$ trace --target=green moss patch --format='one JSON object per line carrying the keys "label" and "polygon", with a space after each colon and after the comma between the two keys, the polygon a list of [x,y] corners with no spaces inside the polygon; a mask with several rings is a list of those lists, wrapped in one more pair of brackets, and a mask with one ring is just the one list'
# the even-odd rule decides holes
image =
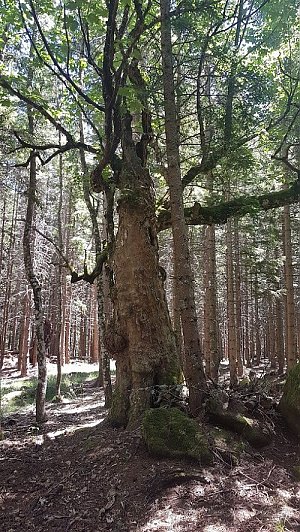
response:
{"label": "green moss patch", "polygon": [[231,430],[239,435],[253,446],[259,448],[270,444],[273,435],[268,426],[254,419],[246,417],[240,414],[219,409],[209,411],[209,418],[211,422],[223,428]]}
{"label": "green moss patch", "polygon": [[150,453],[158,457],[186,458],[198,461],[204,464],[212,463],[212,454],[209,448],[207,439],[201,431],[200,427],[196,421],[188,417],[177,408],[164,409],[163,407],[158,409],[151,409],[147,410],[144,416],[142,425],[143,437]]}
{"label": "green moss patch", "polygon": [[279,405],[280,410],[285,421],[294,434],[300,437],[300,363],[297,363],[290,371],[287,378],[284,388],[282,398]]}

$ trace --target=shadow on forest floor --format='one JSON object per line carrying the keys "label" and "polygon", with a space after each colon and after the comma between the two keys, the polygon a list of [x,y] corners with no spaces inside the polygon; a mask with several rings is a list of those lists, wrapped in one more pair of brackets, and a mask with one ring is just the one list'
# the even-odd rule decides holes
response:
{"label": "shadow on forest floor", "polygon": [[292,467],[300,462],[299,445],[286,437],[279,426],[273,443],[259,452],[247,446],[236,466],[228,465],[217,455],[214,466],[206,468],[178,460],[154,459],[148,455],[139,431],[131,433],[110,427],[105,421],[102,391],[92,387],[90,382],[81,385],[80,394],[61,404],[50,403],[48,409],[49,420],[40,431],[34,427],[32,410],[21,410],[4,419],[4,439],[0,444],[0,530],[4,532],[40,531],[63,532],[98,532],[102,531],[121,532],[202,532],[269,532],[300,531],[300,484],[293,478]]}

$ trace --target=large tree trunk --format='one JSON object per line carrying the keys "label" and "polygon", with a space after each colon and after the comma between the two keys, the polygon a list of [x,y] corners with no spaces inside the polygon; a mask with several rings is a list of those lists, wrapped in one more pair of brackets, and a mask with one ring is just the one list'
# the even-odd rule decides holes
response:
{"label": "large tree trunk", "polygon": [[134,426],[140,419],[145,409],[150,405],[154,385],[175,384],[179,373],[179,366],[175,338],[171,325],[159,265],[153,187],[148,171],[144,168],[136,153],[132,138],[130,119],[128,114],[124,119],[123,164],[120,178],[119,223],[113,259],[113,267],[115,284],[113,292],[114,306],[114,318],[107,329],[106,344],[112,354],[116,359],[116,383],[110,416],[114,424]]}

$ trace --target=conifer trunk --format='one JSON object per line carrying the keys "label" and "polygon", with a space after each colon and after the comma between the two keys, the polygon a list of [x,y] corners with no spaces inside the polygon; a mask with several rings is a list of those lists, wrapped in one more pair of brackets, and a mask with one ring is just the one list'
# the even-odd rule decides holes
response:
{"label": "conifer trunk", "polygon": [[168,169],[167,175],[170,197],[170,203],[172,231],[174,246],[174,267],[179,299],[180,311],[184,345],[183,352],[183,366],[185,378],[189,389],[189,404],[192,415],[200,414],[202,401],[206,388],[206,382],[204,372],[195,304],[193,272],[192,274],[187,225],[185,221],[181,177],[179,148],[178,129],[174,83],[170,15],[170,0],[161,0],[161,43],[163,74],[166,144]]}
{"label": "conifer trunk", "polygon": [[230,219],[227,223],[226,239],[227,249],[226,253],[227,273],[227,310],[228,332],[228,353],[230,376],[230,384],[233,386],[237,384],[237,358],[236,335],[236,322],[235,305],[234,282],[233,254],[232,245],[232,228]]}
{"label": "conifer trunk", "polygon": [[216,382],[218,381],[218,373],[220,361],[220,351],[218,339],[219,335],[218,329],[217,308],[216,272],[215,230],[215,226],[213,225],[206,228],[205,237],[205,249],[206,251],[204,259],[205,292],[204,303],[204,350],[206,362],[206,375],[208,376]]}
{"label": "conifer trunk", "polygon": [[285,262],[285,274],[286,296],[286,346],[287,350],[286,354],[287,364],[287,370],[291,369],[296,364],[297,358],[297,344],[296,329],[295,310],[294,287],[293,276],[294,276],[291,236],[290,207],[285,205],[284,210],[284,240]]}

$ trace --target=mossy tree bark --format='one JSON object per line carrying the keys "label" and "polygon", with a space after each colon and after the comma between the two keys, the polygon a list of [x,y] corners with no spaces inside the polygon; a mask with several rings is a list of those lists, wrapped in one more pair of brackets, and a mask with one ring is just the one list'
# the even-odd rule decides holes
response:
{"label": "mossy tree bark", "polygon": [[[190,207],[184,209],[185,218],[187,225],[198,225],[225,224],[229,218],[236,217],[242,217],[248,214],[253,214],[260,211],[266,211],[299,202],[300,198],[300,181],[297,179],[289,188],[260,195],[246,196],[237,198],[211,206],[203,206],[196,202]],[[160,231],[171,227],[171,215],[169,210],[161,210],[158,219],[158,230]]]}
{"label": "mossy tree bark", "polygon": [[116,424],[134,426],[141,418],[145,410],[150,406],[151,392],[154,385],[175,384],[179,374],[179,364],[175,338],[171,325],[159,266],[154,197],[152,183],[148,170],[142,166],[142,160],[137,156],[135,146],[132,140],[131,118],[128,113],[123,120],[123,137],[122,141],[123,157],[119,186],[121,196],[119,202],[119,223],[112,263],[115,283],[113,291],[114,309],[114,317],[107,331],[106,344],[116,361],[116,384],[110,414],[111,421]]}

